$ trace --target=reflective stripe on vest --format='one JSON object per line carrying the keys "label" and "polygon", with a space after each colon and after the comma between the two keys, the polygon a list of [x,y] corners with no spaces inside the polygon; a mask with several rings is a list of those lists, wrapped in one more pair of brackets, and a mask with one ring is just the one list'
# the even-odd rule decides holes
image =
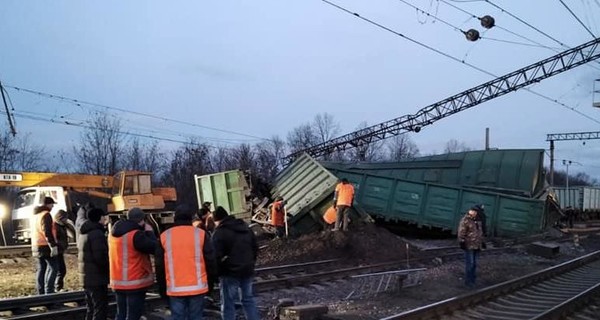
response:
{"label": "reflective stripe on vest", "polygon": [[161,242],[165,251],[165,255],[164,260],[166,268],[167,295],[172,296],[188,296],[202,294],[208,292],[208,284],[204,258],[203,254],[205,231],[201,229],[190,226],[177,226],[169,229],[161,234]]}
{"label": "reflective stripe on vest", "polygon": [[144,288],[150,286],[154,283],[154,276],[152,271],[152,267],[149,255],[137,251],[134,247],[133,241],[135,234],[138,230],[133,230],[120,237],[109,236],[110,285],[113,289],[122,290],[131,290]]}

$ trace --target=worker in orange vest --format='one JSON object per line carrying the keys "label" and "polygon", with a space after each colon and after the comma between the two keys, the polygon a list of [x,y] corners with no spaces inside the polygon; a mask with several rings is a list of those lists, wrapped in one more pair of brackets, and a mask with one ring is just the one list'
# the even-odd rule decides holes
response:
{"label": "worker in orange vest", "polygon": [[284,200],[282,196],[277,196],[275,201],[271,207],[271,225],[275,226],[276,232],[276,237],[283,237],[285,234],[285,219]]}
{"label": "worker in orange vest", "polygon": [[38,294],[47,294],[55,292],[55,282],[58,270],[58,262],[57,257],[59,253],[56,237],[56,227],[53,222],[53,219],[50,213],[55,203],[52,197],[45,197],[43,205],[35,208],[31,223],[31,245],[33,257],[37,258],[36,271],[36,290]]}
{"label": "worker in orange vest", "polygon": [[174,225],[162,233],[156,256],[157,278],[161,295],[169,297],[170,308],[173,320],[184,319],[202,319],[205,298],[209,292],[209,282],[216,278],[216,263],[214,252],[209,233],[200,228],[192,227],[192,220],[195,213],[193,209],[186,205],[181,205],[176,208],[174,216]]}
{"label": "worker in orange vest", "polygon": [[108,238],[110,274],[110,285],[116,294],[117,308],[116,320],[139,320],[144,312],[145,295],[148,288],[154,284],[154,275],[150,258],[150,254],[154,254],[156,250],[157,240],[151,226],[145,222],[145,214],[140,208],[131,208],[127,214],[127,219],[118,221],[113,227]]}
{"label": "worker in orange vest", "polygon": [[346,178],[342,178],[340,183],[336,186],[335,191],[333,202],[333,207],[337,209],[336,221],[335,226],[333,230],[336,231],[341,229],[346,232],[348,227],[349,221],[348,212],[353,203],[354,195],[354,187]]}

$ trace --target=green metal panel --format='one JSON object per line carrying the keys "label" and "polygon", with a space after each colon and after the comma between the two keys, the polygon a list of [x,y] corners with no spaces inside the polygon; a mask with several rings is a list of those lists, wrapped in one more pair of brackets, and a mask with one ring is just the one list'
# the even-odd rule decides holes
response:
{"label": "green metal panel", "polygon": [[281,172],[276,178],[274,187],[271,192],[273,196],[283,196],[287,202],[286,207],[287,213],[293,216],[305,214],[320,202],[327,198],[332,202],[332,194],[339,179],[332,174],[309,156],[304,154]]}
{"label": "green metal panel", "polygon": [[515,150],[487,150],[453,153],[423,157],[399,162],[361,163],[354,164],[330,162],[322,162],[323,166],[329,169],[356,170],[362,172],[420,182],[434,183],[475,188],[486,188],[493,189],[497,192],[510,193],[531,196],[538,194],[544,189],[543,161],[544,149],[517,149]]}
{"label": "green metal panel", "polygon": [[371,215],[392,221],[403,221],[416,224],[420,226],[435,227],[456,232],[460,220],[467,210],[476,204],[484,204],[487,218],[488,234],[495,236],[521,236],[539,232],[545,228],[544,211],[544,201],[540,200],[462,187],[410,181],[387,176],[367,174],[363,171],[351,170],[330,170],[340,178],[348,178],[356,187],[355,204]]}
{"label": "green metal panel", "polygon": [[194,175],[198,203],[199,207],[203,202],[209,201],[213,203],[213,209],[218,206],[221,206],[231,214],[235,215],[240,218],[247,219],[251,216],[251,206],[246,198],[250,194],[250,189],[243,172],[239,170],[233,170],[231,171],[221,172],[213,174],[198,176],[200,175]]}

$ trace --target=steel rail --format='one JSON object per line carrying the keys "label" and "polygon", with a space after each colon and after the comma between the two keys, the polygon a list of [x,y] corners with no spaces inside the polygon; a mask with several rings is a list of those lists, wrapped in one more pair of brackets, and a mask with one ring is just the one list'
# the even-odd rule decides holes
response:
{"label": "steel rail", "polygon": [[593,289],[600,281],[600,250],[543,270],[538,272],[460,296],[451,298],[432,304],[383,318],[381,320],[411,319],[409,320],[439,319],[443,317],[449,317],[464,319],[477,319],[482,316],[486,319],[547,319],[542,317],[546,311],[549,316],[555,313],[562,313],[570,311],[573,307],[578,305],[578,296],[588,299],[592,293],[597,293],[597,289]]}

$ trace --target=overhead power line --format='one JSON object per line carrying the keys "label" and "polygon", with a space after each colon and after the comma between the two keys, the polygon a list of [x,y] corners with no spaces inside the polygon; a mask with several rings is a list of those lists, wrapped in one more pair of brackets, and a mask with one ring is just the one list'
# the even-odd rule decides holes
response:
{"label": "overhead power line", "polygon": [[180,120],[172,119],[141,112],[133,111],[122,108],[87,101],[38,91],[9,85],[5,85],[5,87],[19,91],[44,97],[63,101],[74,104],[78,106],[91,106],[113,110],[159,120],[191,126],[205,129],[242,136],[263,140],[270,140],[261,137],[229,130],[202,125]]}
{"label": "overhead power line", "polygon": [[[499,77],[493,73],[492,73],[472,64],[451,55],[433,47],[416,40],[396,31],[374,21],[364,17],[357,13],[351,11],[327,0],[321,0],[324,2],[340,10],[378,27],[384,30],[401,37],[409,41],[436,53],[455,61],[463,64],[469,67],[492,77],[497,78]],[[573,107],[569,106],[564,103],[528,88],[522,88],[525,90],[546,100],[559,105],[580,115],[590,120],[600,124],[600,121],[580,111]]]}
{"label": "overhead power line", "polygon": [[512,17],[522,23],[533,29],[541,34],[554,41],[563,47],[568,47],[568,46],[555,38],[546,33],[522,19],[508,11],[497,5],[489,0],[484,0],[484,1],[493,6]]}
{"label": "overhead power line", "polygon": [[560,2],[569,12],[580,24],[593,38],[597,38],[596,37],[592,32],[580,19],[569,7],[563,0],[559,0]]}
{"label": "overhead power line", "polygon": [[[155,140],[162,141],[177,143],[186,145],[204,146],[216,149],[231,149],[233,148],[212,145],[207,143],[197,143],[191,140],[181,140],[169,138],[161,137],[149,134],[144,134],[120,130],[113,130],[117,133],[130,136],[137,137],[146,138]],[[75,122],[67,120],[58,121],[58,120],[49,119],[44,116],[28,115],[26,114],[16,113],[15,116],[20,118],[49,123],[81,128],[94,130],[99,128],[89,125],[87,125],[82,122]],[[0,112],[1,115],[5,112]]]}

